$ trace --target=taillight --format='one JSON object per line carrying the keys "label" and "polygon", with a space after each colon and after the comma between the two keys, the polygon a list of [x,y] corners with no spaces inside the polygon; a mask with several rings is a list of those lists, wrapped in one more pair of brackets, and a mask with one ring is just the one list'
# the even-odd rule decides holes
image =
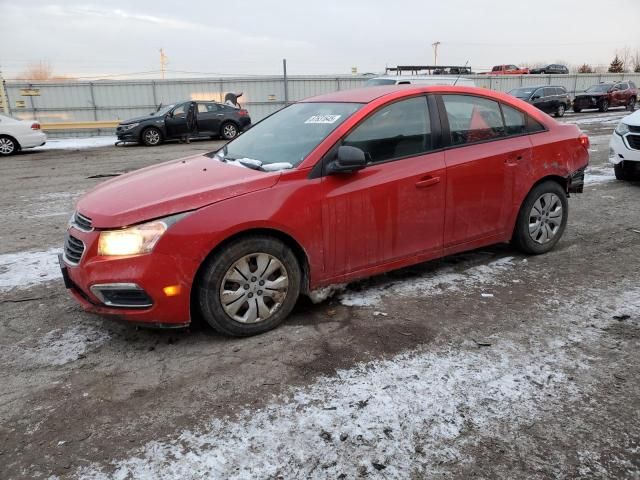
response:
{"label": "taillight", "polygon": [[241,116],[248,116],[249,114],[249,112],[245,109],[240,109],[238,113],[240,117]]}
{"label": "taillight", "polygon": [[33,130],[39,130],[41,129],[41,125],[39,123],[35,122],[33,122],[30,128]]}
{"label": "taillight", "polygon": [[589,149],[590,145],[589,137],[585,134],[581,134],[579,137],[580,144],[586,149]]}

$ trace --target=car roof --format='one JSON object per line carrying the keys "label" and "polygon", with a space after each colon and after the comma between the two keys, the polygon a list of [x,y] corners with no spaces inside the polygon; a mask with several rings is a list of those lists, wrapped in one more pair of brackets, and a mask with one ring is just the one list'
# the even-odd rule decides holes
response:
{"label": "car roof", "polygon": [[424,93],[454,93],[478,95],[509,100],[513,98],[505,93],[483,88],[466,86],[436,85],[405,84],[407,85],[391,85],[368,87],[338,91],[309,98],[299,101],[305,103],[318,102],[369,103],[382,97],[400,97]]}

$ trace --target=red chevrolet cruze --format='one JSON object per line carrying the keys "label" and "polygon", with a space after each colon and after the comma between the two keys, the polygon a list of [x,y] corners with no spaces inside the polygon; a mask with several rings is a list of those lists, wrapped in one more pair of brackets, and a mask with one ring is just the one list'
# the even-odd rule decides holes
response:
{"label": "red chevrolet cruze", "polygon": [[289,315],[299,294],[486,245],[511,241],[524,252],[537,254],[549,251],[559,241],[567,223],[569,193],[582,191],[589,141],[576,126],[560,124],[531,105],[505,94],[476,88],[439,86],[420,87],[407,85],[343,91],[311,98],[279,110],[216,152],[193,156],[142,169],[101,184],[79,201],[67,233],[61,264],[66,285],[86,310],[154,326],[185,326],[198,314],[220,332],[241,337],[273,329]]}

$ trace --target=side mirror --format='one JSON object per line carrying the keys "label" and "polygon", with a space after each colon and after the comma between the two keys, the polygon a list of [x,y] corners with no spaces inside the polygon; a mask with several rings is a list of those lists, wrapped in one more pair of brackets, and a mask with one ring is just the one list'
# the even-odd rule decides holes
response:
{"label": "side mirror", "polygon": [[533,101],[538,99],[541,98],[539,95],[535,95],[531,97],[532,102]]}
{"label": "side mirror", "polygon": [[327,166],[327,174],[347,173],[351,173],[365,168],[367,161],[365,152],[359,148],[351,146],[339,146],[336,159]]}

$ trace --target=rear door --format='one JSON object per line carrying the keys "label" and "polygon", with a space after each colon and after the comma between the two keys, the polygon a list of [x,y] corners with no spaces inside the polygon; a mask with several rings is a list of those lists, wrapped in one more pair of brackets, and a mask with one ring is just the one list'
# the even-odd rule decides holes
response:
{"label": "rear door", "polygon": [[512,210],[516,172],[530,161],[531,149],[529,139],[522,135],[525,127],[512,119],[505,126],[500,105],[495,101],[482,97],[467,95],[441,95],[441,111],[447,112],[444,119],[444,134],[448,131],[449,148],[445,152],[445,161],[447,169],[446,205],[444,237],[444,249],[477,240],[503,236]]}
{"label": "rear door", "polygon": [[552,113],[556,111],[559,103],[556,88],[554,87],[544,87],[544,94],[543,111],[548,113]]}
{"label": "rear door", "polygon": [[326,269],[329,275],[347,274],[410,256],[432,252],[434,257],[441,254],[443,238],[445,173],[444,152],[435,150],[432,120],[428,110],[426,97],[420,96],[387,104],[365,119],[344,138],[342,144],[360,148],[371,158],[367,168],[354,173],[330,175],[323,178],[323,208],[322,212]]}
{"label": "rear door", "polygon": [[211,135],[217,135],[220,129],[221,119],[223,115],[215,102],[198,102],[198,128],[199,132]]}

